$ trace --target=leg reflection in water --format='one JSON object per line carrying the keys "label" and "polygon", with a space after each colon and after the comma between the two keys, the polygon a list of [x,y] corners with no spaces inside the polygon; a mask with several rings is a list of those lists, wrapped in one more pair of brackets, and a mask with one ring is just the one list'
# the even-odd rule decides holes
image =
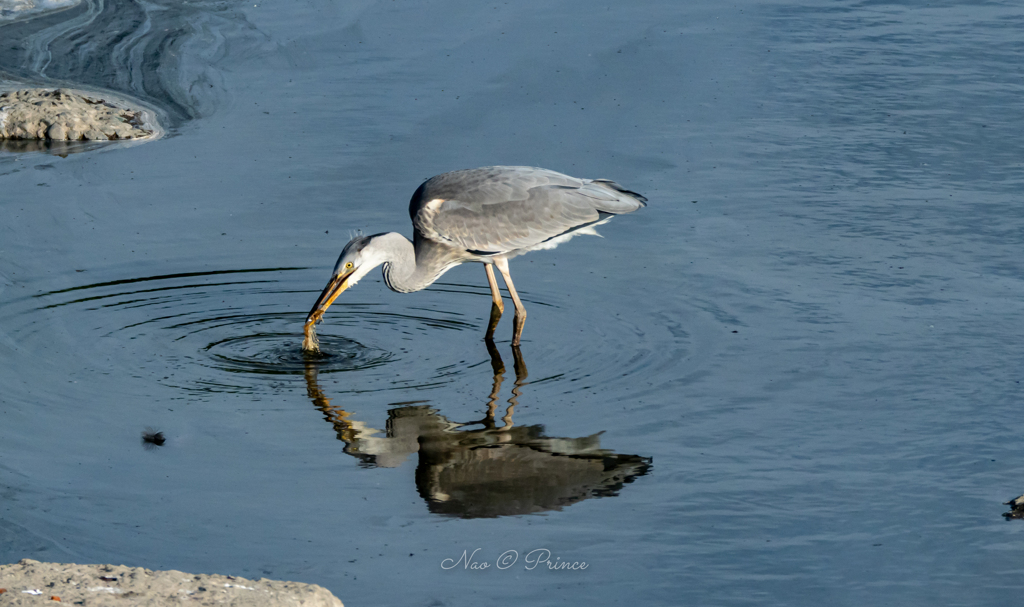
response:
{"label": "leg reflection in water", "polygon": [[[494,419],[497,403],[504,378],[505,370],[504,364],[499,352],[493,341],[488,338],[485,342],[490,356],[493,373],[493,379],[492,390],[489,396],[487,405],[488,409],[485,418],[476,423],[482,425],[488,430],[496,430]],[[502,419],[504,425],[502,430],[507,431],[513,426],[512,417],[515,407],[518,403],[518,398],[521,394],[521,388],[525,383],[528,373],[519,346],[512,346],[514,358],[514,369],[516,376],[516,381],[512,390],[512,396],[508,400],[509,405]]]}
{"label": "leg reflection in water", "polygon": [[491,340],[486,340],[493,371],[493,381],[484,418],[476,422],[454,423],[423,401],[394,403],[383,431],[356,420],[352,414],[332,404],[318,383],[316,361],[309,361],[305,371],[307,394],[345,444],[344,452],[360,459],[364,467],[397,467],[415,453],[417,457],[416,486],[432,513],[467,518],[492,517],[558,510],[587,498],[615,496],[623,486],[651,470],[651,459],[642,456],[617,454],[600,447],[599,434],[578,438],[546,437],[542,425],[514,426],[512,417],[528,375],[519,347],[513,347],[515,384],[500,426],[494,422],[506,369],[497,348]]}

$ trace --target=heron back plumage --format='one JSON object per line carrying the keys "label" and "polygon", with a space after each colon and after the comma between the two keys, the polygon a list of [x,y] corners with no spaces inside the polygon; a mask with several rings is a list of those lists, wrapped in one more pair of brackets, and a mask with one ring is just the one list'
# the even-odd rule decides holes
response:
{"label": "heron back plumage", "polygon": [[410,216],[419,235],[432,241],[465,250],[474,255],[498,255],[513,256],[530,250],[552,247],[579,232],[588,233],[587,229],[608,220],[610,216],[634,211],[644,206],[646,199],[612,181],[580,179],[541,168],[496,166],[445,173],[425,181],[410,200]]}

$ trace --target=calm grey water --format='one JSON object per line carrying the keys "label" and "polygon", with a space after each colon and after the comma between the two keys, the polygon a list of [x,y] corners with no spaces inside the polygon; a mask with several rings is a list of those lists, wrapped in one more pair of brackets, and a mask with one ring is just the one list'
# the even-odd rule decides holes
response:
{"label": "calm grey water", "polygon": [[[1024,492],[1023,320],[1024,11],[1014,2],[515,2],[197,2],[88,0],[78,7],[0,27],[0,68],[8,81],[109,88],[157,107],[170,135],[154,143],[56,156],[44,151],[0,154],[0,558],[112,563],[317,582],[351,605],[675,604],[1006,604],[1024,590],[1024,523],[1002,519],[1003,501]],[[481,340],[490,306],[484,273],[477,265],[456,268],[425,293],[394,295],[375,273],[332,306],[321,329],[326,357],[306,360],[299,352],[301,324],[351,230],[409,232],[407,199],[422,180],[441,171],[491,164],[525,164],[618,181],[649,196],[650,206],[557,249],[516,259],[511,270],[530,310],[520,361],[509,346],[511,318],[500,324],[495,358]],[[583,571],[527,569],[527,553],[549,549],[551,561],[587,562]],[[487,570],[442,567],[475,550]],[[146,427],[164,432],[165,445],[145,449],[139,437]],[[519,560],[506,570],[495,563],[509,549]]]}

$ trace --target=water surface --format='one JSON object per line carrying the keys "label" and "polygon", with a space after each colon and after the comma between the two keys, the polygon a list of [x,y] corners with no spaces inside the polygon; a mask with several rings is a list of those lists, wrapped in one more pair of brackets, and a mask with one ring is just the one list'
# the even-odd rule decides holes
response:
{"label": "water surface", "polygon": [[[100,561],[321,583],[348,604],[971,604],[1013,601],[1024,586],[1016,556],[1024,545],[1024,526],[1002,518],[1003,502],[1024,492],[1021,416],[1024,215],[1019,198],[1023,150],[1018,104],[1024,87],[1024,15],[1013,3],[740,2],[541,3],[146,3],[86,1],[76,8],[0,27],[3,78],[36,84],[76,82],[139,98],[162,111],[169,137],[143,146],[58,156],[42,151],[0,154],[0,560]],[[616,181],[649,197],[649,207],[601,227],[602,234],[514,260],[511,270],[530,312],[519,355],[510,347],[511,317],[502,322],[494,349],[483,343],[490,295],[479,266],[458,267],[425,293],[394,295],[372,274],[333,305],[320,329],[324,357],[301,355],[301,324],[351,230],[410,232],[406,200],[423,179],[442,171],[491,164],[527,164]],[[538,548],[563,561],[588,563],[583,571],[526,569],[525,556]],[[488,570],[441,566],[475,550]],[[139,437],[147,426],[165,433],[166,445],[146,450]],[[495,564],[510,549],[520,557],[508,570]]]}

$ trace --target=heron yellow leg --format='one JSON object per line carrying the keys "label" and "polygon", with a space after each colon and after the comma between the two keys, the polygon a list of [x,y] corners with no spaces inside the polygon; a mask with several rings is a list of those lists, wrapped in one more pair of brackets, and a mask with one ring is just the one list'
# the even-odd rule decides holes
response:
{"label": "heron yellow leg", "polygon": [[498,310],[499,317],[504,310],[502,298],[499,289],[491,264],[484,264],[485,270],[487,277],[492,297],[493,304]]}
{"label": "heron yellow leg", "polygon": [[527,313],[520,299],[512,281],[509,272],[508,263],[506,259],[495,258],[494,262],[502,276],[512,298],[515,308],[514,327],[512,346],[520,346],[520,340]]}
{"label": "heron yellow leg", "polygon": [[502,299],[491,264],[484,264],[492,297],[492,305],[488,327],[487,331],[485,335],[485,340],[493,340],[493,335],[504,309]]}

